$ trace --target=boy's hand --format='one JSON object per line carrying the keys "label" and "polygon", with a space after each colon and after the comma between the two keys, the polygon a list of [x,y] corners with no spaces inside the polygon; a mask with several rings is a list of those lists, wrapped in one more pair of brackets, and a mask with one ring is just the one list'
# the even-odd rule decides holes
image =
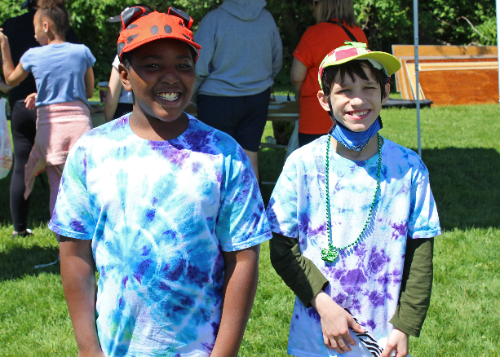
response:
{"label": "boy's hand", "polygon": [[333,299],[321,290],[311,302],[321,317],[321,324],[323,335],[325,345],[329,348],[334,349],[339,353],[342,353],[352,351],[349,345],[356,345],[356,343],[350,334],[349,327],[356,331],[361,333],[366,332],[364,328],[354,321],[351,315],[333,301]]}
{"label": "boy's hand", "polygon": [[[387,340],[386,346],[383,352],[380,357],[389,357],[393,356],[398,357],[404,357],[408,355],[408,335],[399,329],[393,328]],[[395,354],[392,353],[395,352]]]}

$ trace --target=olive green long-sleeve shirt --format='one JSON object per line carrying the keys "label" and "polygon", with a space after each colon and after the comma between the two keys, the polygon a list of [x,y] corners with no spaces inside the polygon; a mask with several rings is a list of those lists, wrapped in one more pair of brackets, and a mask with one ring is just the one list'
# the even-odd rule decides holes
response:
{"label": "olive green long-sleeve shirt", "polygon": [[[412,336],[419,337],[429,306],[432,287],[433,273],[433,248],[434,238],[419,239],[407,239],[404,267],[398,304],[396,311],[390,322],[396,328]],[[272,264],[278,274],[297,296],[306,307],[310,307],[312,299],[323,289],[328,285],[328,281],[312,261],[302,255],[300,251],[297,239],[273,233],[273,238],[270,242],[270,255]]]}

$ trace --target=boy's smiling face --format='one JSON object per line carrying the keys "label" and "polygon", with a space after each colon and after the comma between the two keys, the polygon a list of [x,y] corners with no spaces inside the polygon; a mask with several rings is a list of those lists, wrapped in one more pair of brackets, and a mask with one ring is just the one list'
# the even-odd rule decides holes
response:
{"label": "boy's smiling face", "polygon": [[330,98],[327,98],[322,91],[318,92],[318,98],[323,109],[330,112],[330,107],[327,101],[330,101],[335,119],[339,121],[346,127],[352,131],[357,132],[366,131],[375,121],[379,115],[383,104],[387,102],[390,89],[390,85],[386,83],[386,95],[381,99],[381,89],[380,85],[371,72],[370,68],[364,63],[362,67],[368,78],[368,81],[354,75],[354,82],[350,75],[345,75],[344,79],[341,83],[340,73],[337,73],[331,91]]}
{"label": "boy's smiling face", "polygon": [[194,62],[189,46],[180,40],[172,39],[159,39],[143,45],[134,50],[131,57],[130,68],[126,68],[121,64],[120,69],[120,75],[125,89],[134,93],[134,116],[147,118],[149,122],[158,120],[164,123],[170,123],[179,118],[188,104],[193,93],[196,77]]}

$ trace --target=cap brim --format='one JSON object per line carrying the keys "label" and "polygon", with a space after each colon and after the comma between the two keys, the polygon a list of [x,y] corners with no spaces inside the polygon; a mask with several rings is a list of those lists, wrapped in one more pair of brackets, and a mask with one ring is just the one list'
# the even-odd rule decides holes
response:
{"label": "cap brim", "polygon": [[121,22],[121,15],[118,15],[116,16],[111,17],[105,20],[108,22],[113,23]]}
{"label": "cap brim", "polygon": [[323,68],[336,65],[340,65],[347,62],[354,60],[364,59],[365,58],[370,59],[374,59],[378,61],[383,65],[386,70],[388,75],[390,76],[396,72],[401,68],[401,64],[399,60],[394,56],[384,52],[375,51],[355,56],[352,56],[335,62],[330,64],[327,63],[323,65]]}

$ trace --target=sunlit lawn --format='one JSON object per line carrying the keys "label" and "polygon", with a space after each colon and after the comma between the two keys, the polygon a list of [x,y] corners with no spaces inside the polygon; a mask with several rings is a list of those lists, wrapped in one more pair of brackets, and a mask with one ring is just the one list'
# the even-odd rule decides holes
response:
{"label": "sunlit lawn", "polygon": [[[410,338],[412,356],[499,356],[500,316],[500,177],[500,109],[495,105],[477,105],[476,106],[438,107],[422,110],[422,134],[423,158],[430,171],[431,183],[445,233],[435,241],[435,274],[431,307],[420,339]],[[48,219],[48,195],[38,179],[32,197],[29,224],[36,234],[33,238],[12,240],[11,233],[13,229],[8,204],[9,177],[0,181],[0,356],[76,356],[77,352],[60,282],[59,265],[35,270],[34,265],[54,261],[57,257],[57,242],[46,226]],[[262,244],[259,290],[239,356],[286,356],[288,328],[293,302],[293,295],[273,271],[268,258],[268,244]],[[383,136],[416,150],[416,110],[389,109],[381,112],[384,123]],[[275,181],[283,164],[285,150],[264,149],[259,157],[262,181]],[[273,187],[265,185],[262,190],[265,201],[269,199]],[[263,136],[273,135],[269,124]]]}

